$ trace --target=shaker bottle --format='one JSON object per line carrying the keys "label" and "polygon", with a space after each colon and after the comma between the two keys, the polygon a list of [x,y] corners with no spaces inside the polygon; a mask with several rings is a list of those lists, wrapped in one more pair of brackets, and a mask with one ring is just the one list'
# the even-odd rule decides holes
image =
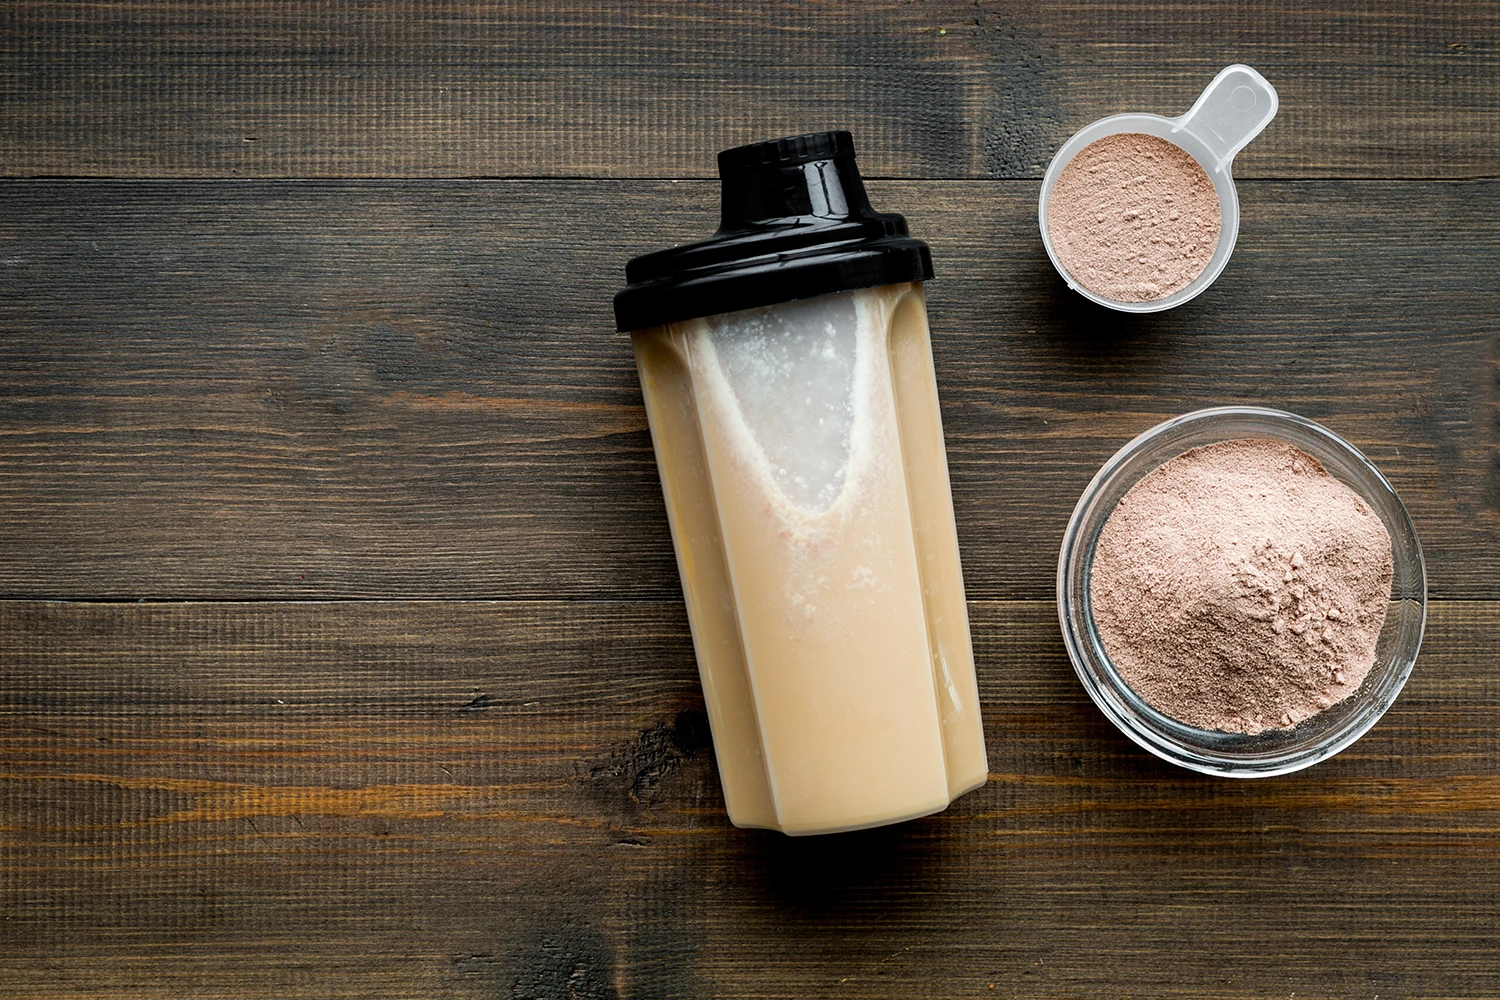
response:
{"label": "shaker bottle", "polygon": [[808,834],[854,830],[931,814],[986,780],[987,766],[923,290],[932,272],[928,246],[910,237],[903,216],[873,212],[859,175],[849,132],[828,132],[740,147],[719,154],[723,220],[712,238],[631,259],[626,287],[615,299],[617,326],[632,338],[729,815],[734,825]]}

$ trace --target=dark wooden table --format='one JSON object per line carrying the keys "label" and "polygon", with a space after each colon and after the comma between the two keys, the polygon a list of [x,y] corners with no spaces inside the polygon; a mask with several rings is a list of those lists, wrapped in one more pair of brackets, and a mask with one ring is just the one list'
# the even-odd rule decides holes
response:
{"label": "dark wooden table", "polygon": [[[795,3],[57,2],[10,0],[0,10],[0,770],[0,997],[141,997],[1500,997],[1500,103],[1500,7],[1492,3],[1027,5],[984,2]],[[931,243],[939,274],[928,291],[993,774],[942,816],[861,834],[797,840],[727,826],[632,358],[609,313],[628,256],[705,235],[717,218],[712,154],[733,144],[835,126],[854,130],[874,198]],[[1432,600],[1427,641],[1405,694],[1374,731],[1337,758],[1294,776],[1251,782],[1207,779],[1157,762],[1115,731],[1080,690],[1061,645],[1052,598],[1056,549],[1072,504],[1099,464],[1129,437],[1170,414],[1235,400],[1284,407],[1323,421],[1367,452],[1406,498],[1426,549]],[[1237,162],[1244,219],[1236,256],[1213,290],[1178,311],[1133,319],[1088,307],[1049,268],[1035,228],[1038,177],[1054,149],[1078,126],[1117,110],[1181,113],[1222,65],[1250,62],[1280,89],[1281,114]]]}

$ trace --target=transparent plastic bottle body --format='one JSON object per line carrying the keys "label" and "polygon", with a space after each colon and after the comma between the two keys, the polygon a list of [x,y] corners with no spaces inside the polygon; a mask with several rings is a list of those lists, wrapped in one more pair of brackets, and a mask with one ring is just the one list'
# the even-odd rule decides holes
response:
{"label": "transparent plastic bottle body", "polygon": [[832,295],[636,331],[633,339],[730,818],[735,824],[807,835],[875,826],[940,811],[956,796],[985,782],[987,766],[925,308],[920,285],[907,283]]}

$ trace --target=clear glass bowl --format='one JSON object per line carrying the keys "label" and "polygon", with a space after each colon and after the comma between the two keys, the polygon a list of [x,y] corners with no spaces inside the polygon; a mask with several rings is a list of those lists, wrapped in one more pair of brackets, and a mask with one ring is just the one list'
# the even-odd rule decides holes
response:
{"label": "clear glass bowl", "polygon": [[[1424,631],[1426,600],[1425,566],[1414,526],[1400,498],[1378,470],[1353,446],[1319,424],[1288,412],[1254,407],[1222,407],[1193,412],[1159,424],[1128,443],[1100,469],[1079,500],[1062,541],[1057,579],[1059,616],[1065,643],[1081,682],[1100,709],[1125,735],[1161,758],[1203,773],[1235,777],[1262,777],[1306,768],[1343,750],[1371,728],[1396,699],[1414,666]],[[1252,736],[1200,729],[1181,723],[1153,709],[1124,682],[1104,651],[1092,615],[1088,590],[1094,552],[1101,530],[1120,499],[1146,474],[1190,448],[1243,437],[1289,442],[1318,459],[1329,473],[1351,487],[1380,517],[1391,537],[1394,573],[1390,608],[1377,642],[1375,662],[1361,687],[1352,695],[1290,729],[1268,731]]]}

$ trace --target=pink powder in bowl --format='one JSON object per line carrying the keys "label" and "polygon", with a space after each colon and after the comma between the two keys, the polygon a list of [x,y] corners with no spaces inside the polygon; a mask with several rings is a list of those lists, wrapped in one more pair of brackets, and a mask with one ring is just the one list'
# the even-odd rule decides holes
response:
{"label": "pink powder in bowl", "polygon": [[1222,210],[1213,183],[1196,159],[1176,144],[1144,133],[1117,133],[1088,144],[1065,165],[1052,189],[1047,208],[1048,239],[1059,262],[1073,280],[1098,296],[1120,302],[1144,302],[1163,298],[1187,286],[1206,269],[1219,243]]}
{"label": "pink powder in bowl", "polygon": [[1104,650],[1122,678],[1144,700],[1163,714],[1198,728],[1248,734],[1293,726],[1354,693],[1370,671],[1390,598],[1393,566],[1390,538],[1381,520],[1350,487],[1331,476],[1315,458],[1285,442],[1244,438],[1191,449],[1138,480],[1112,511],[1095,546],[1089,584],[1093,618]]}

